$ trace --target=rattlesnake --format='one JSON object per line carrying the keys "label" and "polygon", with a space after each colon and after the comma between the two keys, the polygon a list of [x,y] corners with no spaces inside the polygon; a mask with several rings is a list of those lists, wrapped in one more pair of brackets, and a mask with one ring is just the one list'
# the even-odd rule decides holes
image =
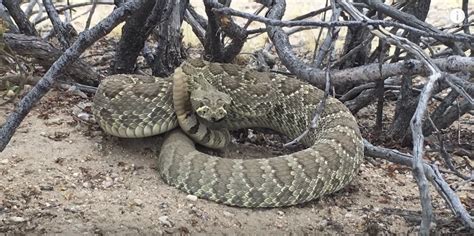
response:
{"label": "rattlesnake", "polygon": [[[197,142],[203,145],[218,148],[225,146],[230,138],[226,130],[254,127],[262,127],[269,128],[293,138],[298,136],[307,128],[315,110],[323,95],[322,91],[306,83],[291,77],[270,73],[253,71],[236,65],[213,63],[195,59],[186,62],[176,70],[173,76],[165,79],[146,76],[130,75],[115,75],[103,81],[99,87],[94,100],[94,114],[99,124],[107,133],[122,137],[144,137],[166,132],[180,125],[185,132]],[[340,189],[349,183],[356,174],[363,157],[363,143],[356,120],[347,108],[335,98],[328,98],[317,128],[300,141],[309,148],[288,155],[259,159],[228,159],[208,155],[196,150],[193,141],[178,129],[171,131],[162,146],[158,162],[159,171],[165,182],[198,197],[230,205],[245,207],[276,207],[303,203]]]}

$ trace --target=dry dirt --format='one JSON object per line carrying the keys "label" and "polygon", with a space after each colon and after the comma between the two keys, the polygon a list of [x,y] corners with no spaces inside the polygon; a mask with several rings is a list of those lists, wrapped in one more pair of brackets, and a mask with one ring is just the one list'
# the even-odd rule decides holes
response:
{"label": "dry dirt", "polygon": [[[371,233],[382,232],[399,233],[416,232],[419,219],[419,199],[416,185],[408,168],[378,161],[375,165],[368,162],[364,162],[357,179],[340,192],[303,205],[276,209],[245,209],[225,206],[204,200],[189,199],[186,194],[166,185],[160,178],[156,168],[156,154],[162,141],[162,137],[142,139],[120,139],[106,135],[95,125],[82,122],[78,117],[87,118],[89,100],[60,90],[55,90],[47,95],[26,118],[0,158],[0,232],[57,233],[105,233],[109,234],[124,233],[230,233],[234,234],[283,233]],[[433,191],[433,202],[437,218],[436,232],[456,232],[460,227],[438,195]],[[254,152],[254,156],[269,156],[274,148],[246,143],[234,144],[233,151]],[[0,106],[0,118],[5,117],[12,111],[12,105]],[[473,198],[465,191],[465,200]]]}

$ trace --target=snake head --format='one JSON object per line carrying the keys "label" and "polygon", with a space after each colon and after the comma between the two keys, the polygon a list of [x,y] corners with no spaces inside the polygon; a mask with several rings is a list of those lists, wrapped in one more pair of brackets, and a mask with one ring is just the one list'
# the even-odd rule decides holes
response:
{"label": "snake head", "polygon": [[232,100],[229,95],[216,90],[204,90],[198,89],[191,92],[191,96],[190,98],[193,110],[197,113],[198,116],[208,121],[212,122],[216,122],[220,121],[226,117],[227,113],[227,109],[230,104]]}

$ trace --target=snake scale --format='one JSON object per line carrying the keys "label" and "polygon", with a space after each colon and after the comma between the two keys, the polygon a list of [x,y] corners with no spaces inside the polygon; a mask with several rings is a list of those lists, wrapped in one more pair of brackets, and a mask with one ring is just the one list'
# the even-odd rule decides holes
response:
{"label": "snake scale", "polygon": [[[347,108],[335,98],[327,98],[324,110],[320,116],[317,128],[311,131],[300,141],[308,148],[291,154],[259,159],[230,159],[213,156],[197,151],[194,142],[210,147],[222,149],[229,141],[230,137],[227,131],[243,128],[260,127],[269,128],[294,139],[306,130],[324,93],[320,90],[295,78],[266,72],[259,72],[232,64],[211,63],[198,59],[192,59],[183,63],[170,78],[162,78],[134,75],[113,75],[101,83],[94,99],[94,115],[100,126],[108,133],[116,136],[134,138],[150,136],[170,131],[162,146],[158,161],[159,172],[165,182],[193,195],[229,205],[244,207],[273,207],[294,205],[312,200],[326,194],[334,192],[346,186],[356,174],[363,158],[363,146],[362,139],[356,120]],[[175,129],[179,125],[181,129]]]}

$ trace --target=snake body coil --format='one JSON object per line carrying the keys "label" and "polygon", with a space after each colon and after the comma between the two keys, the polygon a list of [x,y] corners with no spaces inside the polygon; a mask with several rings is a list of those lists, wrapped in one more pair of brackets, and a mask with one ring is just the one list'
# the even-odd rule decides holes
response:
{"label": "snake body coil", "polygon": [[[209,63],[201,60],[191,60],[184,63],[173,75],[174,89],[170,79],[165,79],[123,75],[108,79],[100,86],[94,101],[94,114],[101,127],[110,134],[123,137],[142,137],[162,133],[172,129],[179,124],[187,134],[197,142],[210,147],[221,147],[223,143],[227,143],[230,136],[219,130],[258,127],[269,128],[294,138],[301,134],[307,128],[315,110],[323,95],[322,91],[310,85],[290,77],[254,71],[230,64]],[[291,154],[262,159],[227,159],[209,155],[196,151],[193,141],[181,131],[175,130],[169,133],[161,149],[159,164],[160,173],[165,182],[193,195],[230,205],[246,207],[272,207],[292,205],[309,201],[342,188],[350,182],[357,173],[363,157],[363,143],[356,120],[345,106],[335,98],[328,98],[317,128],[301,140],[309,148]],[[212,127],[205,120],[193,115],[191,102],[196,102],[189,96],[197,87],[207,89],[210,97],[219,92],[229,95],[231,102],[225,105],[225,118]],[[203,95],[205,101],[212,100]],[[223,104],[208,102],[218,106]]]}

